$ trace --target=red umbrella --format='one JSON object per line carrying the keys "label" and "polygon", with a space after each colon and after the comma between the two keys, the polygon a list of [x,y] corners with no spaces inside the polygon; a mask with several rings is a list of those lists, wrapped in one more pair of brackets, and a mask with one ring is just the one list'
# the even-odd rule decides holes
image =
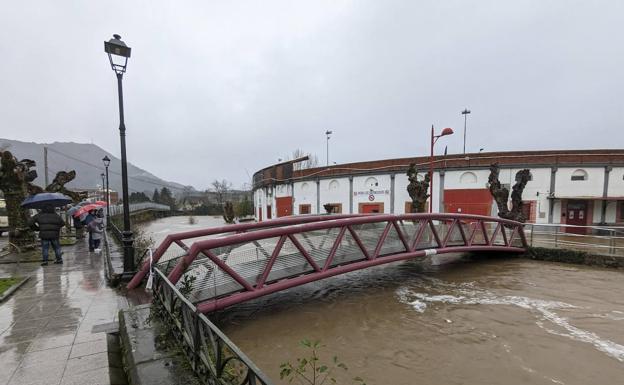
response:
{"label": "red umbrella", "polygon": [[94,204],[100,206],[107,206],[107,203],[104,201],[99,200],[93,203]]}
{"label": "red umbrella", "polygon": [[96,210],[100,208],[102,206],[95,204],[89,204],[80,208],[80,209],[73,213],[73,217],[77,217],[83,214],[92,210]]}

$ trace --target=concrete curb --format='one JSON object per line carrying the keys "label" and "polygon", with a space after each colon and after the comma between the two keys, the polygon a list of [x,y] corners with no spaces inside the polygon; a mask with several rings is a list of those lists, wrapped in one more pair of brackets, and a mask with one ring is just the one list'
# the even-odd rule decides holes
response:
{"label": "concrete curb", "polygon": [[176,346],[173,340],[167,339],[164,327],[158,325],[161,320],[149,321],[151,305],[147,304],[119,311],[119,332],[123,366],[130,385],[201,385],[200,381],[196,378],[180,348]]}
{"label": "concrete curb", "polygon": [[3,293],[0,297],[0,303],[2,303],[24,284],[30,279],[30,276],[27,276],[24,278],[19,282],[13,285]]}

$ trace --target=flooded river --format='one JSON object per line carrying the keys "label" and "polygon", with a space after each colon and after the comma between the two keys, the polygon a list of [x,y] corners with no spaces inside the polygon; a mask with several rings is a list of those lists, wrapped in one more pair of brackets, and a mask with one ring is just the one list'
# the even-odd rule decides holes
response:
{"label": "flooded river", "polygon": [[[356,376],[363,377],[369,385],[446,384],[620,384],[624,376],[624,272],[580,266],[515,259],[491,257],[487,259],[463,259],[454,263],[439,265],[430,262],[412,261],[382,266],[317,282],[228,309],[211,317],[254,362],[278,384],[280,363],[306,355],[297,345],[303,339],[321,340],[325,346],[321,352],[322,359],[329,362],[334,354],[349,367],[347,376],[340,376],[339,384],[350,384],[345,379]],[[155,236],[166,227],[180,231],[201,226],[188,224],[188,220],[179,217],[163,219],[147,227]],[[221,224],[220,220],[201,218],[200,225]]]}

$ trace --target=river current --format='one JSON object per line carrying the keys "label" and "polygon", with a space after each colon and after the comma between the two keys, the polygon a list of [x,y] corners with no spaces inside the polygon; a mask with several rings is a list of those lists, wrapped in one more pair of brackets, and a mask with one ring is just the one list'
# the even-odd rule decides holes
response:
{"label": "river current", "polygon": [[[210,317],[262,370],[279,384],[279,364],[307,354],[297,343],[303,339],[322,341],[321,358],[329,363],[334,354],[349,367],[348,371],[337,370],[339,384],[349,384],[348,378],[360,375],[368,385],[448,384],[624,384],[624,272],[597,268],[492,256],[485,258],[462,258],[444,263],[439,259],[390,264],[313,283],[227,309]],[[221,220],[199,217],[199,224],[190,225],[185,217],[173,217],[151,223],[145,228],[158,241],[168,232],[221,224]]]}

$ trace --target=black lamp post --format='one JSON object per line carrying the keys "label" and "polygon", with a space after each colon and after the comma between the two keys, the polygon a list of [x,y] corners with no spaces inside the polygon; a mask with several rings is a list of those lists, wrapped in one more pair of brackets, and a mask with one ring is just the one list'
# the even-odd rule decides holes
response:
{"label": "black lamp post", "polygon": [[105,195],[104,191],[105,187],[105,174],[103,173],[100,174],[102,182],[101,187],[101,200],[105,200]]}
{"label": "black lamp post", "polygon": [[123,106],[122,77],[126,70],[128,58],[131,56],[131,48],[124,43],[119,35],[115,34],[108,42],[104,42],[105,52],[108,54],[111,66],[117,77],[119,104],[120,123],[119,127],[121,146],[122,184],[123,216],[124,228],[122,234],[122,241],[124,249],[124,275],[129,275],[135,271],[133,241],[132,232],[130,226],[129,200],[128,197],[128,180],[126,154],[124,113]]}
{"label": "black lamp post", "polygon": [[108,168],[110,164],[110,159],[106,155],[102,160],[105,166],[106,192],[105,200],[107,204],[107,211],[106,209],[107,217],[107,221],[106,222],[107,226],[109,226],[110,220],[110,198],[109,179]]}

